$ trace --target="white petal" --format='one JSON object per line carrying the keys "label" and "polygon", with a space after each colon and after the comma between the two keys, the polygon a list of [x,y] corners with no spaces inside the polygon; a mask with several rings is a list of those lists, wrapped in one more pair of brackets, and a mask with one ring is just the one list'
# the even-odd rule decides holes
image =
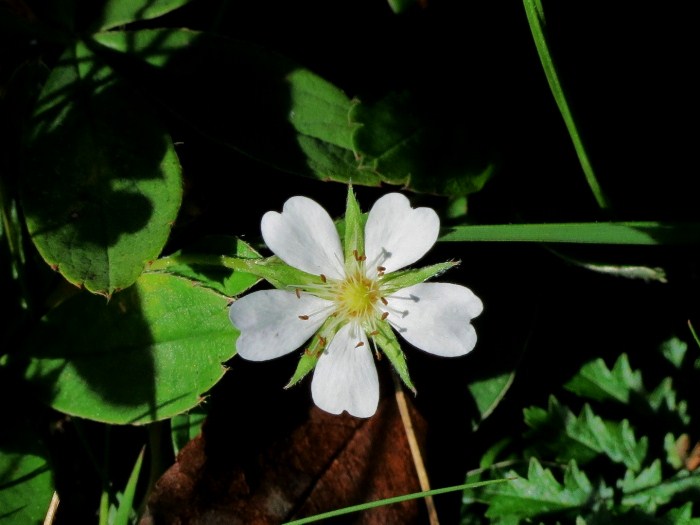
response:
{"label": "white petal", "polygon": [[475,329],[469,322],[483,311],[483,303],[471,290],[463,286],[446,283],[422,283],[402,289],[387,298],[388,304],[386,308],[389,313],[387,319],[399,334],[410,343],[426,352],[445,357],[463,356],[474,348],[477,338]]}
{"label": "white petal", "polygon": [[390,193],[378,199],[369,213],[365,229],[365,252],[368,263],[368,276],[373,277],[377,266],[384,266],[386,272],[394,271],[416,262],[433,246],[437,239],[440,225],[439,218],[434,210],[424,207],[413,209],[406,197],[398,193]]}
{"label": "white petal", "polygon": [[309,198],[298,196],[288,199],[284,204],[282,213],[270,211],[263,216],[261,224],[262,235],[267,246],[278,256],[289,265],[315,275],[323,274],[330,278],[343,279],[343,253],[339,237],[333,221],[324,208]]}
{"label": "white petal", "polygon": [[[235,301],[229,308],[229,317],[234,326],[241,332],[235,345],[240,356],[251,361],[263,361],[276,358],[291,352],[305,343],[320,327],[328,316],[327,313],[311,315],[322,311],[333,303],[308,294],[302,294],[300,298],[294,293],[281,290],[262,290],[245,296]],[[299,319],[303,315],[310,315],[309,320]]]}
{"label": "white petal", "polygon": [[[379,399],[379,386],[377,373],[373,357],[363,330],[355,328],[352,324],[348,323],[339,330],[319,360],[315,368],[311,387],[313,400],[318,407],[332,414],[340,414],[345,410],[355,417],[371,417],[376,411]],[[365,343],[361,346],[356,347],[359,342]]]}

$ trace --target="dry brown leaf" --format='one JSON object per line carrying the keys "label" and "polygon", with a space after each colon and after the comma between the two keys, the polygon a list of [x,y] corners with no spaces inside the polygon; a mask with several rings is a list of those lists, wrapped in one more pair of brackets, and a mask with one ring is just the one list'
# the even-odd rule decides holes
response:
{"label": "dry brown leaf", "polygon": [[[210,417],[205,424],[201,435],[185,446],[174,464],[158,481],[149,500],[149,516],[140,523],[175,525],[236,524],[257,525],[276,524],[357,504],[420,491],[418,479],[394,396],[388,395],[383,397],[377,412],[371,419],[359,419],[345,414],[337,416],[326,413],[315,407],[310,408],[304,420],[271,427],[263,423],[258,427],[246,425],[245,433],[232,422]],[[415,524],[427,522],[424,500],[418,499],[334,518],[331,523],[382,524]],[[413,407],[409,405],[419,443],[424,445],[426,424]]]}

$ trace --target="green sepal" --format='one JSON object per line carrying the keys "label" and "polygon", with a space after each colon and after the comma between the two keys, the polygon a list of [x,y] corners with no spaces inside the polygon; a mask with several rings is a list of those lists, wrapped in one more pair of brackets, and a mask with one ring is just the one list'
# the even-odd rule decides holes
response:
{"label": "green sepal", "polygon": [[401,289],[421,283],[431,278],[438,276],[448,270],[458,265],[459,261],[447,261],[447,262],[435,264],[421,268],[402,270],[390,273],[384,276],[382,282],[382,288],[385,292],[388,295]]}
{"label": "green sepal", "polygon": [[319,358],[338,330],[339,326],[337,320],[334,316],[330,316],[312,338],[309,344],[305,349],[298,364],[294,374],[288,383],[284,388],[290,388],[296,384],[315,368]]}
{"label": "green sepal", "polygon": [[372,337],[374,342],[389,359],[404,384],[416,395],[416,390],[410,378],[405,356],[397,339],[395,334],[387,322],[379,322],[376,327],[376,332]]}
{"label": "green sepal", "polygon": [[271,256],[271,257],[259,260],[248,260],[248,264],[247,271],[266,280],[276,288],[290,290],[296,287],[302,287],[307,285],[324,283],[318,275],[313,275],[288,265],[277,256]]}
{"label": "green sepal", "polygon": [[351,185],[348,185],[348,191],[344,224],[344,248],[345,268],[347,273],[351,273],[357,264],[355,254],[364,255],[364,232],[362,214]]}

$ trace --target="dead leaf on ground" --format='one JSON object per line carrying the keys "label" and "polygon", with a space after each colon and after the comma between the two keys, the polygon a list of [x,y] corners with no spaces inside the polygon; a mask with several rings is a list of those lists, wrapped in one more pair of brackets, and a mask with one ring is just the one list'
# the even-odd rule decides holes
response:
{"label": "dead leaf on ground", "polygon": [[[209,417],[201,434],[183,448],[176,462],[158,481],[149,499],[149,514],[140,525],[277,524],[357,504],[421,491],[402,422],[390,385],[385,386],[378,411],[371,419],[359,419],[345,414],[338,416],[326,413],[313,406],[299,420],[271,426],[267,424],[238,426],[242,419]],[[424,500],[418,499],[334,518],[331,523],[376,524],[422,524],[428,521]],[[425,445],[426,423],[409,404],[419,445]]]}

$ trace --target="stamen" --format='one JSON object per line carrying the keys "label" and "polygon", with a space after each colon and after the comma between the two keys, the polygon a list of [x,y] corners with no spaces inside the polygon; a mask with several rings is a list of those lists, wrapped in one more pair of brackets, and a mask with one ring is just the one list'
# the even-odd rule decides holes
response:
{"label": "stamen", "polygon": [[375,348],[375,356],[377,360],[377,361],[381,361],[382,357],[382,355],[379,350]]}
{"label": "stamen", "polygon": [[373,337],[379,335],[379,330],[375,330],[367,334],[371,337]]}
{"label": "stamen", "polygon": [[378,266],[377,269],[378,272],[382,274],[386,271],[386,268],[382,266]]}
{"label": "stamen", "polygon": [[296,296],[300,299],[301,297],[301,290],[300,288],[296,288],[295,291]]}
{"label": "stamen", "polygon": [[[309,318],[309,316],[307,315],[300,315],[297,317],[301,320],[308,320]],[[388,312],[387,313],[388,315]]]}
{"label": "stamen", "polygon": [[325,275],[324,274],[320,274],[320,278],[323,283],[326,283],[327,281],[327,279]]}
{"label": "stamen", "polygon": [[366,255],[359,255],[358,251],[356,248],[354,251],[353,249],[353,254],[356,260],[356,261],[361,262],[366,260],[367,259]]}
{"label": "stamen", "polygon": [[386,306],[388,305],[388,301],[383,297],[380,297],[380,301]]}
{"label": "stamen", "polygon": [[320,335],[318,335],[318,339],[321,347],[325,347],[327,343],[327,339],[324,337]]}
{"label": "stamen", "polygon": [[386,320],[389,314],[389,313],[390,312],[386,311],[382,314],[381,319],[382,321]]}
{"label": "stamen", "polygon": [[364,346],[365,343],[362,341],[361,341],[356,344],[355,348],[358,348]]}

